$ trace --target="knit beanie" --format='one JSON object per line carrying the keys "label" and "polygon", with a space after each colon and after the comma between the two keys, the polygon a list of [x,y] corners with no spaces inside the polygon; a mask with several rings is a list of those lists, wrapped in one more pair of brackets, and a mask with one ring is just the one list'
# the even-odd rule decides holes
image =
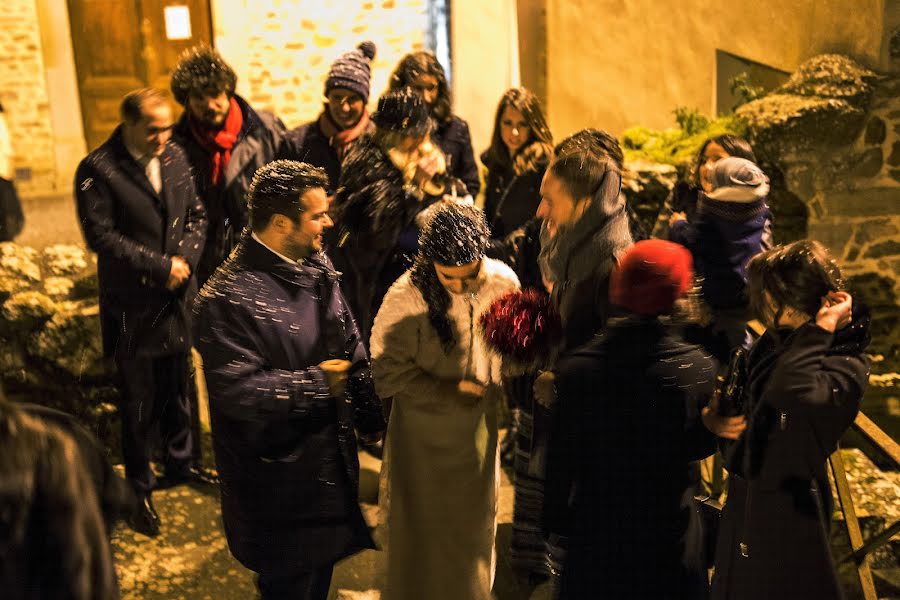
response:
{"label": "knit beanie", "polygon": [[325,85],[325,92],[326,96],[332,89],[339,88],[348,89],[358,94],[363,98],[364,102],[368,102],[370,90],[370,64],[376,53],[376,45],[370,41],[364,41],[356,49],[342,55],[332,63]]}
{"label": "knit beanie", "polygon": [[767,192],[769,179],[761,169],[752,161],[737,157],[726,157],[716,162],[711,177],[712,191],[707,194],[710,198],[728,197],[728,192],[724,191],[727,188],[748,190],[763,190]]}
{"label": "knit beanie", "polygon": [[655,239],[636,242],[625,254],[612,274],[610,281],[610,302],[636,315],[647,316],[654,316],[670,312],[676,300],[683,296],[690,286],[693,274],[693,264],[692,255],[684,246],[668,241]]}
{"label": "knit beanie", "polygon": [[377,110],[371,118],[379,128],[407,135],[418,135],[426,133],[431,125],[428,108],[419,95],[407,88],[402,90],[389,92],[379,99]]}
{"label": "knit beanie", "polygon": [[458,201],[439,202],[436,209],[427,221],[419,237],[419,253],[429,260],[445,266],[461,266],[480,260],[484,255],[490,233],[483,212],[477,207],[470,203]]}

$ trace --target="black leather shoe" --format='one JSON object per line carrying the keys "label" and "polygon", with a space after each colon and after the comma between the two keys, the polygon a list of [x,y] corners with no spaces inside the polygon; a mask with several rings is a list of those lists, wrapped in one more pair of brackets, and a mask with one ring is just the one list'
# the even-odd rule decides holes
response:
{"label": "black leather shoe", "polygon": [[134,510],[128,521],[129,526],[136,532],[152,537],[159,535],[160,531],[160,518],[153,505],[150,494],[139,494],[135,505]]}
{"label": "black leather shoe", "polygon": [[161,488],[165,488],[188,483],[192,483],[209,486],[214,486],[219,485],[220,481],[219,477],[212,471],[195,467],[174,471],[167,471],[164,477],[158,483],[157,487]]}

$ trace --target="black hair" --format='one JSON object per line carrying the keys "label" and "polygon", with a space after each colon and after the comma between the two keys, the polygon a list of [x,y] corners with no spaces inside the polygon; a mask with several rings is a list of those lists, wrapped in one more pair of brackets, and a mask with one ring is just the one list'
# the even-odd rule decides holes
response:
{"label": "black hair", "polygon": [[316,188],[328,189],[328,179],[325,170],[307,163],[289,160],[276,160],[261,167],[255,172],[247,194],[250,217],[250,227],[255,233],[264,230],[269,224],[273,215],[279,214],[289,217],[294,223],[299,222],[299,214],[305,210],[301,198],[308,190]]}
{"label": "black hair", "polygon": [[[747,293],[754,315],[768,326],[772,326],[780,320],[785,308],[792,308],[814,317],[821,306],[822,298],[830,292],[843,289],[844,284],[839,267],[822,243],[806,239],[773,248],[753,257],[747,266]],[[773,306],[769,306],[766,294],[771,298]]]}
{"label": "black hair", "polygon": [[147,87],[130,92],[124,97],[120,106],[120,116],[123,121],[132,124],[139,122],[143,117],[143,109],[145,105],[150,104],[154,105],[167,104],[168,101],[163,92],[155,88]]}
{"label": "black hair", "polygon": [[752,162],[756,163],[756,158],[752,148],[748,141],[740,137],[729,134],[724,134],[708,138],[700,148],[696,157],[694,168],[692,174],[694,185],[700,186],[700,169],[705,161],[705,150],[711,143],[715,143],[722,147],[729,156],[734,157],[743,158]]}
{"label": "black hair", "polygon": [[[487,151],[487,160],[491,165],[510,166],[517,176],[527,171],[537,169],[537,163],[541,160],[548,160],[552,152],[552,135],[547,124],[540,102],[534,94],[525,88],[513,88],[506,91],[498,104],[495,116],[491,144]],[[529,129],[529,138],[517,151],[514,156],[510,156],[507,146],[502,140],[501,127],[502,115],[508,106],[520,112],[525,120]]]}
{"label": "black hair", "polygon": [[419,240],[419,250],[410,274],[411,281],[421,293],[427,305],[429,321],[437,333],[445,353],[449,353],[457,343],[452,324],[447,314],[451,301],[450,294],[438,278],[434,263],[449,266],[459,266],[472,263],[483,258],[490,232],[482,211],[473,205],[462,202],[447,202],[439,205],[422,230]]}
{"label": "black hair", "polygon": [[191,97],[216,96],[224,92],[230,97],[234,95],[237,79],[235,72],[224,60],[217,51],[207,46],[199,45],[188,49],[181,55],[177,64],[172,73],[170,86],[175,99],[180,105],[185,106]]}

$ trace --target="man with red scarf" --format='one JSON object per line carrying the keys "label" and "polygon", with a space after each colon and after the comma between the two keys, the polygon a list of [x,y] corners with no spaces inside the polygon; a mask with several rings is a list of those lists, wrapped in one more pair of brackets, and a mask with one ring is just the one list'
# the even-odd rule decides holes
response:
{"label": "man with red scarf", "polygon": [[185,51],[171,76],[171,89],[176,101],[186,109],[174,129],[174,138],[186,151],[193,168],[196,187],[204,202],[209,220],[207,243],[196,272],[200,287],[229,254],[247,224],[248,212],[245,197],[254,174],[258,168],[276,159],[283,141],[284,125],[270,113],[255,110],[241,97],[235,94],[236,74],[217,52],[209,47],[198,46]]}
{"label": "man with red scarf", "polygon": [[308,163],[325,169],[329,182],[329,195],[335,194],[340,177],[341,162],[355,140],[364,134],[375,130],[366,107],[370,91],[370,64],[376,53],[376,45],[370,41],[365,41],[353,50],[342,55],[332,63],[325,85],[325,106],[317,119],[302,125],[291,131],[286,136],[283,154],[285,158]]}

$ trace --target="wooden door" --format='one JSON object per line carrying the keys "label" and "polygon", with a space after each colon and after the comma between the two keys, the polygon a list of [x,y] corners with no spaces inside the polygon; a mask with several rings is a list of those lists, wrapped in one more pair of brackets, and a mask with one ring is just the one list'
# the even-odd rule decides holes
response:
{"label": "wooden door", "polygon": [[68,0],[71,29],[86,141],[91,150],[103,143],[119,122],[119,106],[124,95],[131,90],[147,86],[154,86],[168,92],[170,75],[182,50],[200,43],[211,44],[211,26],[209,0]]}

